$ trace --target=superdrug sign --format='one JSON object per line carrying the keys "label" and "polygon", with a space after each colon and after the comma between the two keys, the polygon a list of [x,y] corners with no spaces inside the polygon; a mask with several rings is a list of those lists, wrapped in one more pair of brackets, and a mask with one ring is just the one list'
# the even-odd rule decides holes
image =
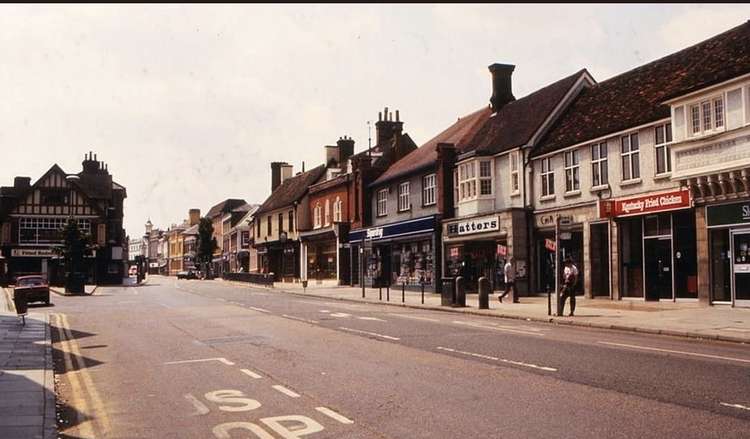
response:
{"label": "superdrug sign", "polygon": [[489,217],[484,217],[448,224],[447,230],[449,236],[457,236],[496,231],[499,231],[499,222],[498,217],[494,216]]}

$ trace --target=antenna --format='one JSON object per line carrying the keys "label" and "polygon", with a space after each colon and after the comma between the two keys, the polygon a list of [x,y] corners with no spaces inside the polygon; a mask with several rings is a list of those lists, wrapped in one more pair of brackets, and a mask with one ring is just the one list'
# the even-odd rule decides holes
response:
{"label": "antenna", "polygon": [[371,140],[371,121],[368,120],[367,122],[368,132],[368,153],[369,155],[369,151],[372,147]]}

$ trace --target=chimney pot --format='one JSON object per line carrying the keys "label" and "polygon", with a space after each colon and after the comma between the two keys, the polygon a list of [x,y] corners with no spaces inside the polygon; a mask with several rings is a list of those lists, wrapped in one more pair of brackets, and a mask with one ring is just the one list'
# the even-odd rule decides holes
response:
{"label": "chimney pot", "polygon": [[516,66],[509,64],[502,64],[496,63],[489,66],[488,68],[492,75],[492,94],[490,101],[493,112],[497,112],[506,104],[515,100],[515,98],[512,93],[512,74]]}

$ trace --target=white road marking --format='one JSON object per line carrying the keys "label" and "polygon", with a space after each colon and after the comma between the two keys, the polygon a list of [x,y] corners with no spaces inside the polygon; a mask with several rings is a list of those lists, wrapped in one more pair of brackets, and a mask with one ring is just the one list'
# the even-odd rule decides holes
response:
{"label": "white road marking", "polygon": [[547,371],[556,372],[559,370],[555,368],[528,363],[496,357],[475,353],[457,350],[440,346],[436,349],[448,352],[455,353],[490,360],[496,361],[509,364]]}
{"label": "white road marking", "polygon": [[351,314],[345,313],[332,313],[330,314],[332,317],[345,318],[351,317]]}
{"label": "white road marking", "polygon": [[339,329],[351,332],[369,335],[383,338],[396,341],[400,340],[400,338],[376,333],[349,328],[345,327],[339,327]]}
{"label": "white road marking", "polygon": [[681,351],[634,345],[610,342],[600,341],[598,343],[607,345],[623,347],[635,349],[654,351],[661,352],[678,354],[701,357],[746,363],[750,363],[750,359],[745,359],[729,357],[719,356],[715,355]]}
{"label": "white road marking", "polygon": [[720,405],[732,408],[735,408],[750,411],[750,407],[738,404],[731,404],[723,402],[721,402]]}
{"label": "white road marking", "polygon": [[506,327],[486,326],[474,323],[468,322],[457,321],[453,321],[452,323],[481,329],[485,329],[523,334],[529,335],[540,336],[546,335],[538,332],[528,331],[521,329],[510,329]]}
{"label": "white road marking", "polygon": [[320,412],[329,417],[343,424],[352,424],[355,422],[328,408],[324,407],[316,407],[315,409]]}
{"label": "white road marking", "polygon": [[217,357],[215,358],[198,359],[190,360],[186,360],[167,362],[163,364],[167,365],[178,364],[192,363],[201,362],[214,361],[218,361],[226,365],[232,366],[236,364],[222,357]]}
{"label": "white road marking", "polygon": [[307,323],[314,324],[318,324],[319,322],[315,320],[307,319],[299,317],[292,316],[284,314],[282,314],[282,317]]}
{"label": "white road marking", "polygon": [[262,378],[262,376],[248,369],[241,369],[241,372],[251,377],[251,378],[258,379]]}
{"label": "white road marking", "polygon": [[434,322],[440,322],[440,320],[436,319],[429,318],[416,316],[407,315],[399,314],[389,313],[389,315],[399,317],[411,319],[427,321]]}
{"label": "white road marking", "polygon": [[200,401],[191,394],[185,394],[184,396],[195,408],[197,410],[189,415],[193,416],[197,416],[204,415],[210,412],[207,406]]}
{"label": "white road marking", "polygon": [[385,322],[387,321],[376,317],[358,317],[356,318],[360,320],[373,321]]}
{"label": "white road marking", "polygon": [[722,330],[728,331],[745,332],[750,332],[750,329],[734,328],[731,327],[727,328],[723,328]]}
{"label": "white road marking", "polygon": [[332,311],[328,310],[321,310],[318,312],[323,313],[329,313]]}
{"label": "white road marking", "polygon": [[294,398],[298,398],[301,396],[300,395],[289,389],[283,386],[279,385],[273,385],[272,388],[290,397]]}
{"label": "white road marking", "polygon": [[271,312],[265,309],[261,308],[260,308],[249,306],[248,308],[256,311],[265,313],[269,313]]}
{"label": "white road marking", "polygon": [[219,298],[216,299],[223,302],[227,302],[227,300],[223,298],[219,297]]}

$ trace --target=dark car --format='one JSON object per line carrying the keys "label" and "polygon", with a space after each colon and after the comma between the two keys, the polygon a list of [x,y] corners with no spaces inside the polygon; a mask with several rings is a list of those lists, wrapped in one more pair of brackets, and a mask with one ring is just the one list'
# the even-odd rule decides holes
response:
{"label": "dark car", "polygon": [[19,293],[25,295],[27,303],[38,302],[43,302],[48,305],[50,304],[50,295],[49,286],[44,276],[40,275],[19,276],[16,280],[16,285],[14,289],[14,295]]}
{"label": "dark car", "polygon": [[197,279],[197,277],[196,273],[192,270],[187,270],[189,271],[181,271],[177,273],[177,279]]}

